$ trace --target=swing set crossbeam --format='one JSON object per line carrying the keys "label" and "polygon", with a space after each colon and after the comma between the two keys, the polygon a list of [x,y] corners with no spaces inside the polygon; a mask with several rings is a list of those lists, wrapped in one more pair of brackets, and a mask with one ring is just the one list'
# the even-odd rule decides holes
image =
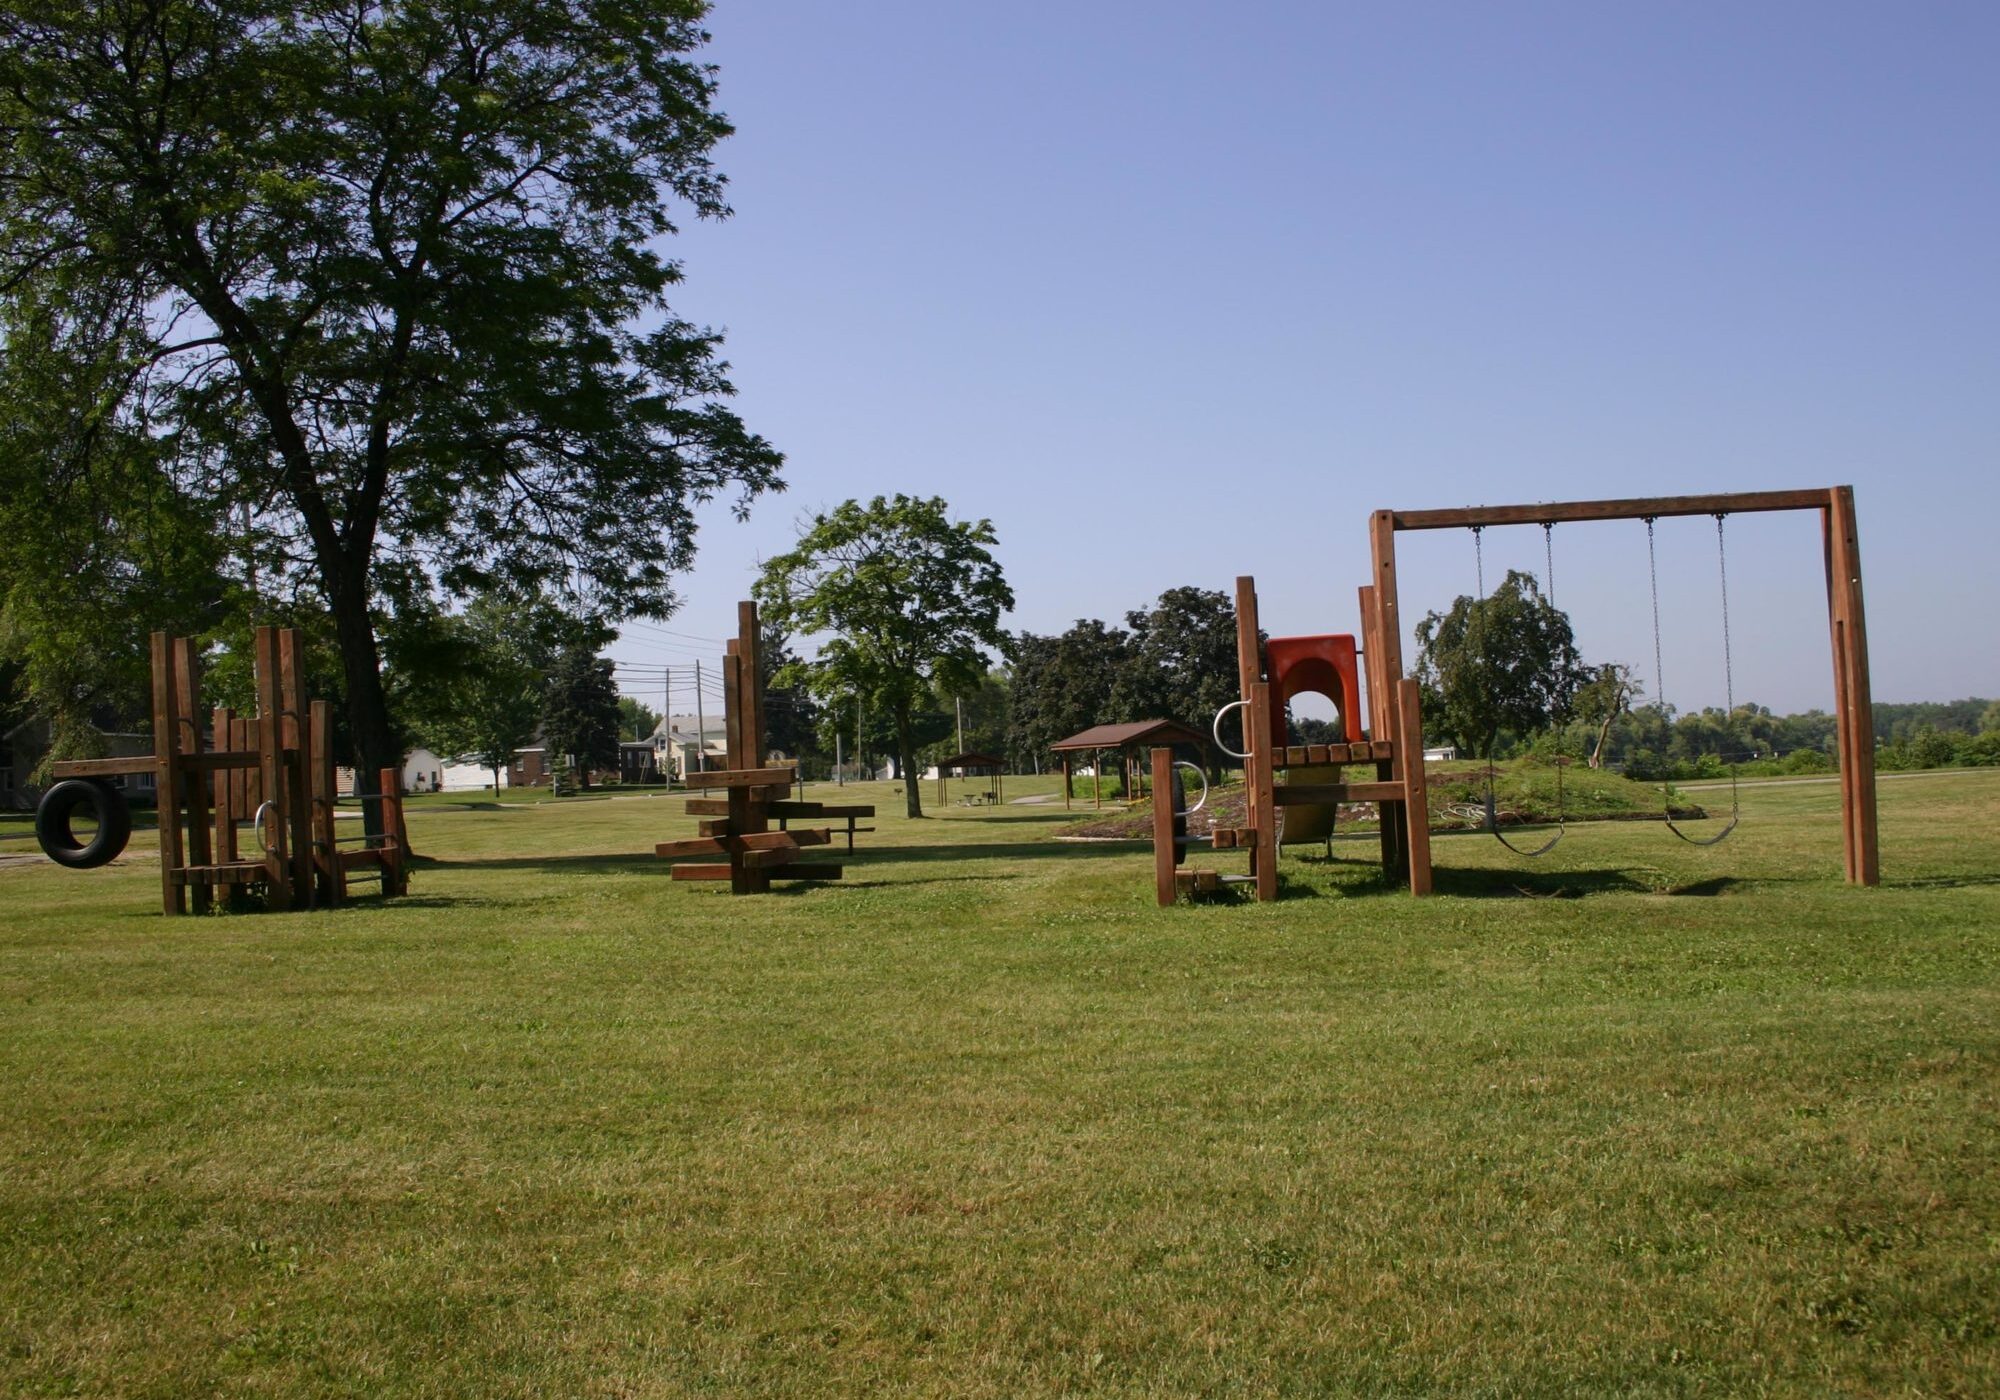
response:
{"label": "swing set crossbeam", "polygon": [[1491,526],[1558,524],[1596,521],[1771,512],[1829,508],[1834,489],[1816,489],[1649,498],[1636,498],[1388,512],[1396,531],[1412,531]]}

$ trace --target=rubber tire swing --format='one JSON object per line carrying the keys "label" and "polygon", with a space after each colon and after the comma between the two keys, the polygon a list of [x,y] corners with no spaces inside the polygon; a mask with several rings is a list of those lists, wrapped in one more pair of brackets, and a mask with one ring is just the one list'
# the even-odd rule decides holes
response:
{"label": "rubber tire swing", "polygon": [[[124,851],[131,835],[131,812],[122,792],[105,781],[89,779],[67,779],[53,785],[44,793],[36,809],[35,830],[40,849],[54,862],[70,869],[90,869],[105,865]],[[98,826],[95,835],[86,842],[76,836],[73,823],[77,811],[89,806]]]}

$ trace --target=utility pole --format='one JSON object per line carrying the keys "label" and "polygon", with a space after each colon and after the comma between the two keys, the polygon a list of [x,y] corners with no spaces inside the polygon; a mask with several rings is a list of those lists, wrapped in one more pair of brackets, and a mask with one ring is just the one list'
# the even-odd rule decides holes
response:
{"label": "utility pole", "polygon": [[[671,668],[666,666],[663,670],[663,708],[661,726],[666,729],[668,743],[666,761],[660,765],[662,776],[668,791],[672,791],[672,752],[671,697]],[[655,760],[659,761],[660,753],[656,738],[655,743]]]}
{"label": "utility pole", "polygon": [[695,663],[695,692],[697,715],[697,733],[696,737],[697,771],[705,772],[705,713],[703,705],[702,690],[701,663],[698,659]]}
{"label": "utility pole", "polygon": [[955,702],[957,721],[957,749],[960,754],[965,753],[965,746],[963,730],[963,712],[962,697],[955,697]]}
{"label": "utility pole", "polygon": [[862,707],[861,698],[857,692],[856,703],[856,753],[857,773],[862,762],[863,747],[862,740]]}
{"label": "utility pole", "polygon": [[834,768],[834,777],[837,786],[844,786],[844,776],[842,772],[842,746],[843,736],[837,727],[836,732],[836,756]]}

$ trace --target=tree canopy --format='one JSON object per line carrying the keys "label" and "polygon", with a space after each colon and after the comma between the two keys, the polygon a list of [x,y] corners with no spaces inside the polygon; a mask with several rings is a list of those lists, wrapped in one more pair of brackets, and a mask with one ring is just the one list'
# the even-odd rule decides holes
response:
{"label": "tree canopy", "polygon": [[1417,629],[1416,677],[1425,689],[1424,706],[1428,725],[1467,753],[1489,754],[1502,731],[1524,734],[1565,722],[1584,674],[1567,616],[1546,599],[1532,574],[1510,569],[1504,581],[1484,600],[1460,595],[1446,613],[1430,612]]}
{"label": "tree canopy", "polygon": [[594,638],[583,636],[570,639],[560,649],[546,681],[541,720],[546,751],[553,769],[558,759],[568,759],[579,774],[582,788],[588,790],[593,769],[619,770],[620,710],[613,663],[597,654]]}
{"label": "tree canopy", "polygon": [[793,550],[768,561],[754,590],[772,626],[787,633],[824,636],[816,660],[778,678],[785,683],[801,678],[820,701],[836,711],[856,697],[893,718],[908,815],[921,817],[920,785],[914,781],[918,740],[913,720],[937,683],[950,690],[975,686],[989,665],[988,649],[1001,650],[1007,641],[999,619],[1014,603],[1013,594],[988,547],[998,542],[990,521],[952,521],[945,500],[897,495],[863,503],[853,500],[811,518]]}
{"label": "tree canopy", "polygon": [[[40,407],[101,499],[134,471],[159,485],[143,497],[199,520],[279,587],[294,579],[332,612],[362,772],[398,761],[377,644],[380,618],[434,595],[555,583],[604,615],[669,613],[672,575],[692,560],[694,503],[731,492],[739,506],[778,483],[779,454],[722,403],[732,392],[715,333],[675,316],[667,297],[681,270],[656,247],[682,213],[720,218],[728,212],[711,151],[731,128],[713,108],[715,72],[692,57],[705,41],[701,0],[495,0],[474,7],[424,0],[311,7],[247,0],[18,0],[0,13],[0,296],[4,296],[6,378],[45,386]],[[20,439],[28,409],[12,395],[0,407],[0,433]]]}

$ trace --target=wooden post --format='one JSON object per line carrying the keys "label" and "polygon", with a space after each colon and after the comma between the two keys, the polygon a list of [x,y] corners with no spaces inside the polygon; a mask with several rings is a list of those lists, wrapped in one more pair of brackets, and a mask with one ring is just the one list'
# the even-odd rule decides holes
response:
{"label": "wooden post", "polygon": [[1070,755],[1066,752],[1062,756],[1062,767],[1064,794],[1064,805],[1066,810],[1071,809],[1071,796],[1072,788]]}
{"label": "wooden post", "polygon": [[313,760],[310,771],[309,793],[313,850],[317,892],[328,907],[336,907],[344,901],[346,894],[345,872],[339,847],[335,805],[332,754],[332,720],[330,703],[314,699],[310,705],[310,732]]}
{"label": "wooden post", "polygon": [[1415,679],[1403,679],[1399,687],[1400,711],[1400,730],[1412,740],[1401,752],[1403,756],[1406,819],[1403,852],[1406,859],[1411,895],[1419,897],[1432,893],[1433,875],[1430,851],[1427,782],[1422,751],[1421,688]]}
{"label": "wooden post", "polygon": [[731,765],[744,768],[759,768],[764,766],[767,754],[758,613],[756,603],[742,600],[739,604],[739,628],[738,653],[740,662],[739,691],[744,708],[743,725],[746,750],[742,762]]}
{"label": "wooden post", "polygon": [[383,768],[379,774],[379,782],[384,840],[382,849],[383,891],[385,897],[405,895],[408,889],[408,837],[398,768]]}
{"label": "wooden post", "polygon": [[1375,633],[1375,590],[1373,585],[1363,585],[1357,590],[1362,633],[1362,670],[1366,696],[1365,710],[1367,737],[1371,739],[1382,734],[1379,664],[1379,645]]}
{"label": "wooden post", "polygon": [[[1379,731],[1370,737],[1391,742],[1391,760],[1377,765],[1378,780],[1406,782],[1404,771],[1397,766],[1409,762],[1406,738],[1402,733],[1400,689],[1403,678],[1402,646],[1395,552],[1395,523],[1392,511],[1377,510],[1370,519],[1371,579],[1375,603],[1372,629],[1377,665],[1370,670],[1371,685],[1379,684],[1381,696],[1378,709]],[[1403,802],[1378,802],[1383,864],[1392,879],[1404,873],[1410,852],[1405,841],[1409,817]]]}
{"label": "wooden post", "polygon": [[1154,798],[1153,811],[1153,829],[1156,887],[1156,898],[1160,907],[1170,907],[1176,903],[1176,853],[1172,791],[1172,749],[1167,747],[1155,747],[1150,751]]}
{"label": "wooden post", "polygon": [[1248,796],[1254,829],[1252,856],[1257,896],[1260,902],[1276,899],[1278,891],[1277,837],[1274,792],[1274,769],[1271,752],[1273,740],[1269,707],[1269,684],[1259,679],[1251,688],[1246,713],[1247,749],[1251,756]]}
{"label": "wooden post", "polygon": [[180,767],[176,756],[178,732],[178,688],[175,682],[173,648],[166,632],[154,632],[151,637],[152,691],[155,748],[156,804],[161,868],[163,912],[169,916],[186,912],[186,903],[180,878],[184,863],[180,823]]}
{"label": "wooden post", "polygon": [[1831,540],[1830,600],[1835,632],[1836,693],[1841,707],[1841,771],[1843,803],[1844,844],[1850,853],[1846,877],[1850,882],[1872,887],[1880,881],[1872,704],[1856,513],[1851,486],[1833,488],[1824,520]]}
{"label": "wooden post", "polygon": [[283,813],[288,829],[287,836],[294,904],[311,910],[317,902],[312,857],[310,803],[310,783],[313,764],[305,690],[302,636],[298,629],[288,628],[279,631],[281,734],[286,781]]}
{"label": "wooden post", "polygon": [[[217,862],[224,865],[238,860],[236,823],[241,814],[240,801],[241,769],[218,769],[214,775],[215,804],[213,849]],[[216,707],[211,718],[216,749],[233,749],[234,713],[227,707]]]}
{"label": "wooden post", "polygon": [[[201,727],[199,658],[192,638],[174,638],[171,643],[174,660],[176,750],[180,755],[198,756],[204,749]],[[207,798],[211,779],[199,770],[183,766],[182,793],[186,809],[186,864],[203,868],[213,863]],[[201,881],[188,887],[188,901],[194,913],[207,913],[213,906],[213,886]]]}
{"label": "wooden post", "polygon": [[290,856],[286,827],[288,810],[282,718],[283,701],[277,628],[259,625],[255,634],[255,676],[259,710],[256,720],[261,799],[259,811],[268,803],[274,816],[256,823],[253,839],[270,838],[268,851],[264,855],[266,865],[267,908],[284,911],[292,907]]}
{"label": "wooden post", "polygon": [[[1253,737],[1256,732],[1252,712],[1260,708],[1253,695],[1263,673],[1258,601],[1253,576],[1237,576],[1235,587],[1237,650],[1240,694],[1246,703],[1240,713],[1244,748],[1248,756],[1243,760],[1247,819],[1254,828],[1258,821],[1256,805],[1260,767],[1269,768],[1269,740],[1261,747]],[[1249,850],[1250,873],[1258,877],[1258,898],[1264,898],[1263,843],[1262,836],[1254,837]],[[1270,878],[1275,892],[1275,870]]]}

